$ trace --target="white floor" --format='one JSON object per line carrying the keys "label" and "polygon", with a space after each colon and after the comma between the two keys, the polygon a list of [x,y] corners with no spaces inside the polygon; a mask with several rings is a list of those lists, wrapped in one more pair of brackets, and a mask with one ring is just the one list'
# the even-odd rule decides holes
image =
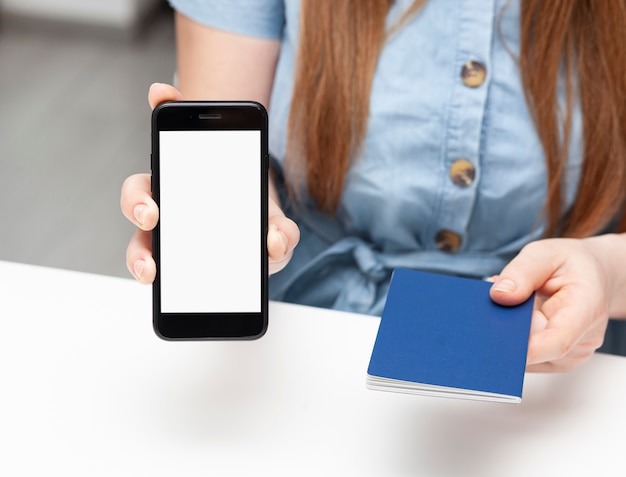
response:
{"label": "white floor", "polygon": [[135,40],[92,38],[87,34],[41,33],[30,30],[3,28],[0,34],[0,259],[120,276],[129,276],[124,261],[126,243],[133,230],[119,211],[119,190],[123,179],[131,173],[149,171],[150,110],[147,101],[147,87],[154,81],[171,82],[175,66],[174,41],[171,12],[165,9],[162,14],[153,18],[143,34]]}

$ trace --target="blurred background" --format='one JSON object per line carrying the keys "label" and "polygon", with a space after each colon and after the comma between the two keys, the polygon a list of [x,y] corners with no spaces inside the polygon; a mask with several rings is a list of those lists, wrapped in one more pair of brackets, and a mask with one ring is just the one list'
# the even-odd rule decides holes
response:
{"label": "blurred background", "polygon": [[0,0],[0,259],[130,278],[125,266],[125,248],[133,229],[120,213],[119,192],[124,178],[133,173],[149,171],[150,137],[150,109],[147,102],[148,87],[153,81],[172,83],[175,66],[175,53],[172,11],[164,0]]}

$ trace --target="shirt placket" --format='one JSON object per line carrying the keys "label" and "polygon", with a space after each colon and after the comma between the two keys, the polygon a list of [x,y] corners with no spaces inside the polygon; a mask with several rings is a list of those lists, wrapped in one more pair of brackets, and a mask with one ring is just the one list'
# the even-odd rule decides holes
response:
{"label": "shirt placket", "polygon": [[440,193],[435,216],[429,231],[431,248],[446,253],[454,253],[467,249],[469,240],[466,232],[470,221],[480,179],[481,140],[490,79],[491,53],[495,23],[495,0],[464,0],[460,2],[460,15],[457,48],[453,70],[454,77],[446,122],[446,138],[440,161]]}

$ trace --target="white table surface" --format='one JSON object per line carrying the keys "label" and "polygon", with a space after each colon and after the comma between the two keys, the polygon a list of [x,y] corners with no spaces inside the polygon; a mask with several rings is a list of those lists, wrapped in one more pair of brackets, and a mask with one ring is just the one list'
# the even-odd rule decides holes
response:
{"label": "white table surface", "polygon": [[169,475],[276,476],[516,476],[626,475],[626,358],[599,354],[573,373],[557,375],[527,375],[522,405],[453,400],[366,390],[365,375],[378,324],[377,318],[277,303],[270,304],[270,329],[264,338],[253,342],[164,342],[151,331],[151,289],[123,279],[0,262],[0,476],[52,475],[75,476]]}

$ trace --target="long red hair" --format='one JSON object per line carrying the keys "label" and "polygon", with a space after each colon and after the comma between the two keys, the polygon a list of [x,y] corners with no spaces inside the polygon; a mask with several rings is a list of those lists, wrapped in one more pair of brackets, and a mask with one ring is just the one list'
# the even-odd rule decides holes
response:
{"label": "long red hair", "polygon": [[[546,236],[584,237],[598,232],[622,209],[626,196],[626,0],[521,0],[521,29],[520,72],[528,105],[544,150],[548,177],[547,199],[545,204]],[[378,56],[389,32],[385,30],[386,15],[394,0],[301,0],[300,37],[295,84],[298,99],[293,101],[289,121],[288,166],[292,171],[301,171],[310,197],[314,199],[319,209],[331,213],[335,212],[340,201],[348,169],[358,155],[366,133],[370,93]],[[563,221],[564,174],[571,131],[573,104],[576,99],[581,104],[583,119],[583,169],[576,200]],[[566,106],[562,121],[557,100],[557,83],[563,67],[566,72]],[[415,0],[395,28],[417,13],[426,0]],[[626,217],[621,217],[618,231],[626,231]]]}

